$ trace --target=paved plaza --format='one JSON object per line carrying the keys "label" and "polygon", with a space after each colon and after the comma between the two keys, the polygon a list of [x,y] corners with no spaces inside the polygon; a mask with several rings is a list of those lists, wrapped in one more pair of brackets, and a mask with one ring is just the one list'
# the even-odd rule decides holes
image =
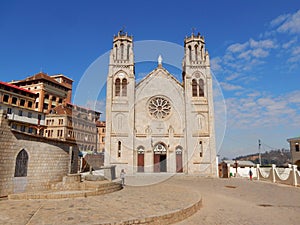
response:
{"label": "paved plaza", "polygon": [[157,215],[164,215],[187,207],[202,199],[202,206],[195,214],[180,222],[174,223],[178,225],[199,224],[283,224],[299,225],[300,217],[300,188],[257,181],[250,181],[244,178],[219,179],[195,177],[179,175],[171,177],[160,175],[153,177],[153,175],[143,175],[145,176],[127,177],[127,184],[123,190],[104,195],[83,198],[48,200],[0,200],[0,224],[14,224],[18,225],[33,224],[110,224],[119,223],[117,222],[145,218]]}

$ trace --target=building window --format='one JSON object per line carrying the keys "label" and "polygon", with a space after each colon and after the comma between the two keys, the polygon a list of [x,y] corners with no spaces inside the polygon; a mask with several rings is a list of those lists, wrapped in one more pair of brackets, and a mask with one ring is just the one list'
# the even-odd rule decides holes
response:
{"label": "building window", "polygon": [[20,131],[23,132],[25,132],[25,126],[23,125],[21,125]]}
{"label": "building window", "polygon": [[192,53],[191,46],[188,46],[189,62],[190,61],[191,63],[192,59]]}
{"label": "building window", "polygon": [[18,98],[14,97],[12,99],[12,104],[16,105],[17,103],[17,99]]}
{"label": "building window", "polygon": [[28,133],[33,133],[33,128],[31,127],[28,128]]}
{"label": "building window", "polygon": [[298,152],[300,151],[299,148],[299,143],[296,143],[295,146],[295,151]]}
{"label": "building window", "polygon": [[4,102],[8,103],[9,99],[9,95],[4,95],[3,98],[3,102]]}
{"label": "building window", "polygon": [[48,104],[46,103],[43,104],[43,109],[46,110],[48,109]]}
{"label": "building window", "polygon": [[62,137],[63,135],[63,130],[57,130],[57,137]]}
{"label": "building window", "polygon": [[20,101],[20,106],[25,106],[25,101],[26,100],[22,99]]}
{"label": "building window", "polygon": [[23,114],[22,110],[19,110],[18,115],[20,116],[24,115]]}
{"label": "building window", "polygon": [[120,56],[121,60],[123,60],[124,50],[124,44],[123,43],[120,45],[121,51],[120,55],[121,53],[121,58]]}
{"label": "building window", "polygon": [[50,137],[54,136],[53,135],[53,130],[46,130],[46,134],[48,132],[47,136]]}
{"label": "building window", "polygon": [[123,78],[125,79],[122,79],[122,96],[127,96],[127,79]]}
{"label": "building window", "polygon": [[28,155],[26,151],[27,150],[22,149],[18,154],[16,159],[15,170],[15,177],[25,177],[27,176],[28,160]]}
{"label": "building window", "polygon": [[198,45],[195,45],[195,59],[197,62],[198,58]]}
{"label": "building window", "polygon": [[197,97],[197,82],[194,78],[192,81],[192,95],[193,97]]}
{"label": "building window", "polygon": [[120,80],[118,77],[115,82],[115,96],[120,96],[120,87],[121,83],[120,85]]}
{"label": "building window", "polygon": [[127,60],[129,60],[130,50],[130,45],[128,43],[127,48]]}
{"label": "building window", "polygon": [[13,122],[11,126],[12,128],[13,129],[17,129],[17,125],[14,123]]}
{"label": "building window", "polygon": [[121,157],[121,141],[118,141],[118,157]]}
{"label": "building window", "polygon": [[63,123],[63,119],[59,119],[59,125],[62,125]]}
{"label": "building window", "polygon": [[118,57],[118,47],[116,43],[114,47],[115,49],[115,58],[117,61]]}
{"label": "building window", "polygon": [[200,97],[204,97],[204,83],[203,79],[200,79],[199,82],[199,95]]}
{"label": "building window", "polygon": [[7,114],[12,114],[12,109],[11,108],[7,108]]}
{"label": "building window", "polygon": [[28,112],[28,118],[32,118],[32,113],[30,112]]}
{"label": "building window", "polygon": [[28,101],[28,108],[32,108],[33,104],[33,102],[32,101]]}

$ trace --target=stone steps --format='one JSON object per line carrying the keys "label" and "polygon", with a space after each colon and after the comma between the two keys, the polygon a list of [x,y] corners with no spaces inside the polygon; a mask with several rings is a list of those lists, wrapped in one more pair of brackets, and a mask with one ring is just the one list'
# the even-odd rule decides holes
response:
{"label": "stone steps", "polygon": [[122,189],[122,185],[118,182],[112,182],[105,181],[101,182],[83,182],[72,185],[73,184],[68,184],[70,189],[57,190],[53,190],[41,192],[30,192],[26,193],[12,194],[8,196],[8,199],[12,200],[31,199],[54,199],[71,198],[86,197],[106,194],[109,193],[121,190]]}

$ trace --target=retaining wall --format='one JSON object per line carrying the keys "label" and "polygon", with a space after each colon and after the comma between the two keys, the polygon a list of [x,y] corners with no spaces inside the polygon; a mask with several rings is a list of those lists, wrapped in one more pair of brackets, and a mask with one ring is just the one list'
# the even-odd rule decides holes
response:
{"label": "retaining wall", "polygon": [[[60,182],[64,176],[70,172],[72,173],[77,172],[78,162],[78,149],[76,143],[69,143],[55,140],[11,130],[10,126],[5,114],[0,111],[0,190],[0,197],[15,193],[46,190],[55,182]],[[15,177],[16,159],[19,152],[24,149],[28,155],[27,174],[24,176]],[[71,160],[69,153],[70,146],[72,146],[74,153],[72,161],[70,165]]]}

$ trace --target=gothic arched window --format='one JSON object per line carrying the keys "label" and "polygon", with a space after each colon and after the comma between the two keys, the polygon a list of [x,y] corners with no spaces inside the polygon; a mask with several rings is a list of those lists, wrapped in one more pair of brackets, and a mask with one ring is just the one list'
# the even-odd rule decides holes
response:
{"label": "gothic arched window", "polygon": [[200,97],[204,97],[204,83],[203,79],[200,79],[199,82],[199,95]]}
{"label": "gothic arched window", "polygon": [[189,53],[188,51],[189,56],[189,60],[191,63],[192,59],[192,53],[191,46],[188,46],[188,49]]}
{"label": "gothic arched window", "polygon": [[195,45],[195,59],[197,62],[198,58],[198,45]]}
{"label": "gothic arched window", "polygon": [[120,90],[121,86],[120,88],[121,85],[120,80],[118,77],[115,82],[115,96],[120,96]]}
{"label": "gothic arched window", "polygon": [[122,96],[127,96],[127,80],[128,79],[124,78],[122,80]]}
{"label": "gothic arched window", "polygon": [[114,47],[115,47],[115,58],[117,61],[118,57],[118,47],[116,43]]}
{"label": "gothic arched window", "polygon": [[197,82],[194,78],[192,81],[192,95],[193,97],[197,97],[198,93],[197,92]]}
{"label": "gothic arched window", "polygon": [[28,155],[26,151],[27,150],[22,149],[18,154],[16,159],[15,172],[15,177],[26,177],[27,175],[28,159]]}
{"label": "gothic arched window", "polygon": [[123,42],[120,46],[121,50],[121,54],[120,52],[121,56],[120,59],[123,60],[124,52],[124,46]]}
{"label": "gothic arched window", "polygon": [[130,44],[128,44],[127,47],[127,60],[129,60],[130,48]]}

